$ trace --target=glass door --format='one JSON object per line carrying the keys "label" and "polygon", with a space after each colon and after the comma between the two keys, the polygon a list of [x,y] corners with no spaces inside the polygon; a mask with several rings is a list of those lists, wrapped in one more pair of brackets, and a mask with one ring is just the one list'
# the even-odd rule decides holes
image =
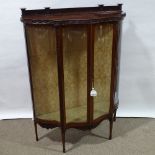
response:
{"label": "glass door", "polygon": [[73,26],[69,26],[63,27],[63,51],[64,81],[64,88],[65,98],[66,118],[66,123],[73,122],[75,123],[80,122],[86,122],[87,120],[87,27],[85,26],[79,25],[75,25]]}
{"label": "glass door", "polygon": [[40,119],[46,120],[50,120],[60,121],[59,99],[58,86],[58,82],[57,63],[56,42],[55,28],[51,26],[45,25],[30,25],[26,26],[26,32],[28,48],[28,56],[30,64],[31,77],[32,83],[32,88],[34,99],[34,105],[36,117]]}
{"label": "glass door", "polygon": [[94,107],[93,106],[94,110],[93,117],[95,119],[105,114],[109,113],[110,103],[110,91],[111,77],[112,57],[112,51],[113,31],[113,25],[111,24],[97,24],[99,25],[95,25],[94,42],[94,87],[97,92],[97,96],[93,97]]}

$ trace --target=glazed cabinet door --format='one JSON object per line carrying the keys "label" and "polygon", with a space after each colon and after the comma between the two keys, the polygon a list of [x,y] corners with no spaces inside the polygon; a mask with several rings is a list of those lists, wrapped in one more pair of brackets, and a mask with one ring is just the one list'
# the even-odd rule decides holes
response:
{"label": "glazed cabinet door", "polygon": [[26,28],[26,34],[28,50],[29,69],[30,71],[31,82],[34,104],[35,117],[43,120],[56,121],[60,121],[59,99],[58,87],[58,83],[57,62],[56,41],[56,33],[55,28],[49,25],[27,25]]}
{"label": "glazed cabinet door", "polygon": [[94,78],[94,87],[97,92],[97,96],[93,97],[93,107],[94,111],[93,115],[93,119],[95,119],[105,114],[107,114],[109,113],[110,105],[110,92],[111,78],[112,58],[112,54],[113,34],[113,26],[114,25],[110,24],[102,23],[104,24],[99,24],[95,25],[94,32]]}
{"label": "glazed cabinet door", "polygon": [[64,89],[65,99],[66,119],[66,123],[75,122],[73,123],[86,122],[87,120],[87,27],[83,25],[75,25],[73,26],[69,26],[63,27],[63,53],[64,81]]}

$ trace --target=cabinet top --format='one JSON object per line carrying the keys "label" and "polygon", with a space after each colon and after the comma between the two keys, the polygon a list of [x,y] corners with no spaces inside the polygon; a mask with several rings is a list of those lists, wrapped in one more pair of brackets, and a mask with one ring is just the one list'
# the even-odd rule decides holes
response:
{"label": "cabinet top", "polygon": [[21,9],[22,13],[21,21],[25,23],[26,24],[46,24],[59,25],[78,24],[89,24],[94,23],[107,22],[118,21],[124,18],[126,14],[123,12],[122,11],[122,4],[117,4],[119,5],[111,6],[98,5],[98,7],[89,7],[71,8],[51,9],[47,7],[45,9],[35,10],[28,10],[24,8]]}

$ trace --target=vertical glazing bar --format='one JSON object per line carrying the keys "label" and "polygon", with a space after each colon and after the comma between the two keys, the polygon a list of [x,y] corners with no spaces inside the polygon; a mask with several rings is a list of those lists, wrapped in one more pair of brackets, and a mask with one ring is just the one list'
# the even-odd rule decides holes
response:
{"label": "vertical glazing bar", "polygon": [[109,133],[109,139],[112,139],[112,132],[113,124],[114,118],[113,120],[114,111],[114,107],[115,109],[114,104],[115,89],[116,73],[116,59],[117,51],[118,43],[117,41],[118,37],[117,39],[118,35],[117,26],[117,22],[114,22],[113,25],[113,40],[112,55],[112,60],[111,75],[111,79],[110,94],[110,105],[109,114],[110,112],[109,120],[110,124]]}
{"label": "vertical glazing bar", "polygon": [[87,62],[88,60],[87,69],[88,73],[86,74],[88,75],[87,78],[87,119],[90,125],[92,125],[93,117],[93,97],[91,96],[90,95],[91,90],[93,86],[94,68],[94,26],[92,25],[88,25],[88,29],[87,34],[88,32],[87,36],[88,34],[87,47]]}
{"label": "vertical glazing bar", "polygon": [[59,92],[60,108],[60,113],[61,129],[62,138],[63,148],[63,152],[65,152],[65,137],[66,121],[65,104],[64,87],[64,78],[63,61],[63,39],[62,34],[63,32],[62,27],[58,27],[60,26],[56,27],[56,39],[57,53],[58,73],[58,78]]}
{"label": "vertical glazing bar", "polygon": [[117,25],[117,50],[116,54],[117,52],[116,58],[116,62],[115,64],[116,68],[115,83],[115,102],[114,100],[115,104],[115,108],[114,117],[114,121],[116,121],[116,112],[118,108],[119,101],[118,96],[119,92],[118,94],[119,88],[119,80],[120,66],[121,52],[121,40],[122,26],[122,21],[119,21]]}
{"label": "vertical glazing bar", "polygon": [[90,41],[91,36],[90,25],[87,25],[87,121],[90,125],[90,105],[91,99],[90,95],[91,87],[91,76],[90,72],[91,66],[91,60],[90,62],[91,56],[90,58],[91,45],[90,47],[91,39]]}
{"label": "vertical glazing bar", "polygon": [[[94,39],[95,35],[94,37],[95,30],[95,26],[93,25],[91,25],[91,90],[94,86],[95,88],[94,77]],[[94,113],[94,99],[91,95],[92,100],[91,103],[91,123],[93,123]]]}
{"label": "vertical glazing bar", "polygon": [[117,45],[117,23],[115,23],[117,22],[113,23],[113,36],[112,51],[112,59],[111,74],[111,79],[110,94],[110,108],[109,110],[110,116],[113,115],[114,105],[114,94],[115,90],[114,92],[115,84],[115,80],[116,66],[115,68],[116,61]]}

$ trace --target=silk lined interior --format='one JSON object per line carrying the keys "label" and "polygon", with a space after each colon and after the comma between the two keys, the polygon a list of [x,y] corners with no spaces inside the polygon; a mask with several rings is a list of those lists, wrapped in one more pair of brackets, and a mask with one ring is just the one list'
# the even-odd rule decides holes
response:
{"label": "silk lined interior", "polygon": [[36,115],[36,117],[48,120],[53,120],[60,121],[59,99],[58,88],[58,79],[57,66],[56,41],[55,28],[54,28],[50,26],[41,26],[38,25],[34,26],[27,26],[26,30],[27,30],[29,54],[30,64],[32,79],[33,89],[34,99],[34,103]]}
{"label": "silk lined interior", "polygon": [[87,118],[87,30],[85,26],[71,26],[69,27],[65,27],[63,30],[63,49],[64,69],[64,79],[65,95],[65,99],[66,109],[77,108],[76,110],[72,110],[72,112],[68,111],[66,111],[66,122],[69,122],[73,120],[75,122],[86,122]]}
{"label": "silk lined interior", "polygon": [[[56,35],[55,30],[52,26],[42,25],[32,25],[26,27],[28,46],[30,66],[31,71],[33,88],[34,100],[34,105],[36,117],[46,120],[53,120],[60,121],[59,95],[58,88],[57,56],[56,49]],[[64,83],[65,104],[66,114],[66,122],[87,122],[87,26],[75,26],[68,26],[63,28],[63,49]],[[112,24],[105,24],[101,25],[95,25],[94,52],[94,87],[98,94],[94,99],[94,119],[99,117],[109,112],[110,104],[110,92],[111,74],[112,48],[113,28]]]}
{"label": "silk lined interior", "polygon": [[97,90],[97,95],[98,96],[94,97],[94,119],[99,117],[105,114],[109,113],[110,103],[110,93],[111,75],[112,56],[112,53],[113,29],[113,25],[111,24],[101,24],[95,26],[95,30],[94,49],[94,85],[96,92]]}

